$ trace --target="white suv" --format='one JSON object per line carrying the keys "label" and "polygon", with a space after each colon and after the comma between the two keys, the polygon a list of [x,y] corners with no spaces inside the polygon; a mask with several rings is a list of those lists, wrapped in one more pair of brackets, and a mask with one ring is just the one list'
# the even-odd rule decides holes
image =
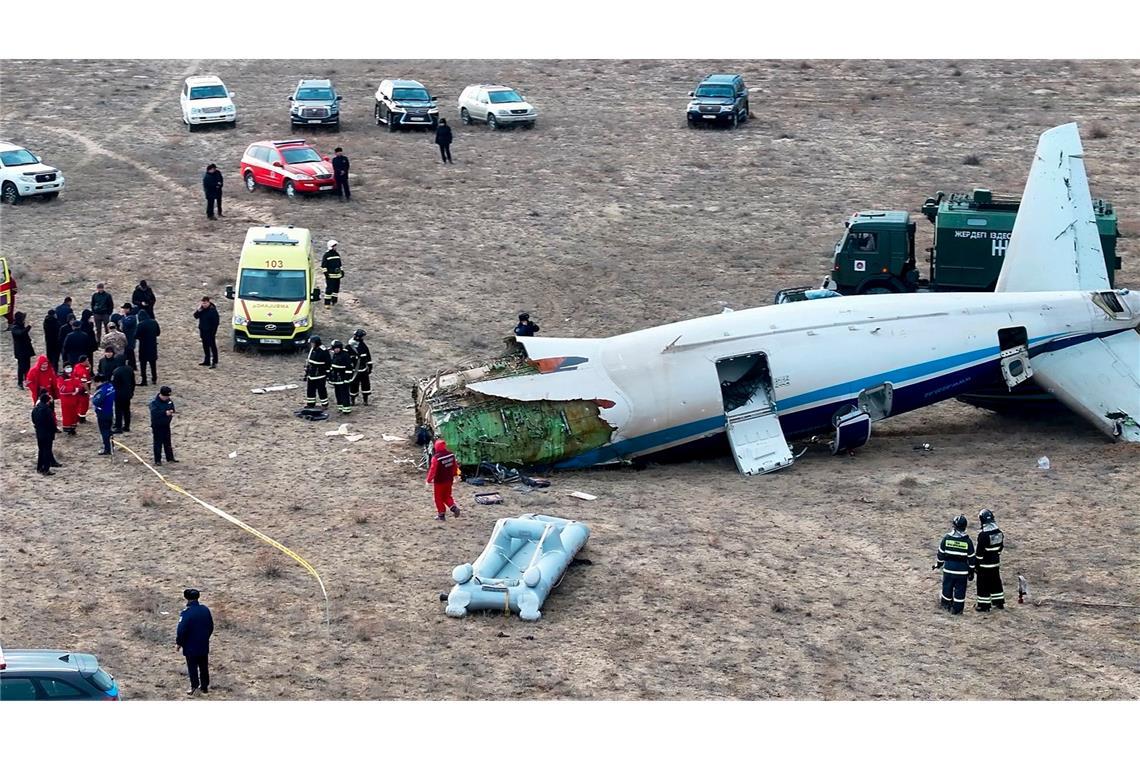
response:
{"label": "white suv", "polygon": [[66,183],[63,174],[55,168],[42,163],[40,157],[17,145],[0,141],[0,201],[14,205],[23,197],[37,195],[46,200],[55,199]]}
{"label": "white suv", "polygon": [[490,84],[481,84],[466,87],[460,96],[458,103],[461,120],[464,124],[469,124],[473,121],[483,121],[492,129],[520,123],[526,129],[534,128],[538,112],[519,93],[508,87]]}
{"label": "white suv", "polygon": [[191,132],[200,124],[226,123],[231,128],[236,127],[236,109],[231,98],[236,94],[228,89],[217,76],[192,76],[185,79],[180,98],[183,121]]}

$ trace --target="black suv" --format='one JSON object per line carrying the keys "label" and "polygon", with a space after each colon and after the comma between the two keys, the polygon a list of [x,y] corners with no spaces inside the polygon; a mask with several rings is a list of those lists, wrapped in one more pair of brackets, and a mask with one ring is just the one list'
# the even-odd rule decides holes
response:
{"label": "black suv", "polygon": [[714,74],[706,77],[695,90],[689,93],[690,99],[687,110],[687,119],[689,127],[696,127],[702,124],[722,124],[734,127],[745,122],[750,116],[748,93],[741,75]]}
{"label": "black suv", "polygon": [[302,79],[298,84],[293,94],[288,99],[292,103],[290,108],[291,130],[295,131],[299,126],[316,127],[326,126],[339,133],[340,127],[340,103],[342,96],[338,94],[330,79]]}
{"label": "black suv", "polygon": [[120,697],[118,685],[113,677],[100,668],[94,655],[54,650],[0,650],[0,701],[56,700],[81,700],[118,701]]}

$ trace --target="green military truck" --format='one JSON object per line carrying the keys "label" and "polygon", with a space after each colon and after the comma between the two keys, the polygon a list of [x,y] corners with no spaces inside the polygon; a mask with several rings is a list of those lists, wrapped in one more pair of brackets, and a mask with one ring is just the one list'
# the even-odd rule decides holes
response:
{"label": "green military truck", "polygon": [[[929,253],[929,280],[921,277],[915,251],[916,226],[906,211],[866,211],[853,214],[846,222],[846,233],[835,247],[832,271],[824,280],[823,287],[847,295],[919,291],[991,291],[995,288],[1020,202],[1020,196],[998,196],[986,189],[976,189],[971,193],[939,194],[924,201],[921,211],[934,226],[933,245],[925,250]],[[1111,203],[1095,198],[1093,204],[1110,282],[1122,264],[1115,250],[1118,236],[1116,215]]]}

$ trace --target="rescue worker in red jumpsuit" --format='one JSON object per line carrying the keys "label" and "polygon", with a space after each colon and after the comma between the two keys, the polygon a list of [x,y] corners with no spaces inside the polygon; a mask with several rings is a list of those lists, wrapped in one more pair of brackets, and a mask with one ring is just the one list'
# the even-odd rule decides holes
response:
{"label": "rescue worker in red jumpsuit", "polygon": [[40,391],[46,392],[54,399],[58,399],[57,375],[50,361],[46,355],[41,355],[34,366],[29,370],[25,382],[26,388],[31,392],[33,403],[37,403]]}
{"label": "rescue worker in red jumpsuit", "polygon": [[72,377],[78,379],[82,385],[82,392],[79,398],[78,411],[78,421],[85,424],[90,407],[90,396],[92,381],[92,374],[88,357],[84,356],[72,366]]}
{"label": "rescue worker in red jumpsuit", "polygon": [[78,421],[79,399],[85,388],[81,380],[73,376],[71,365],[66,365],[57,384],[61,410],[61,428],[70,435],[76,435],[76,426]]}
{"label": "rescue worker in red jumpsuit", "polygon": [[434,519],[440,521],[446,521],[446,510],[449,509],[457,518],[461,513],[452,495],[452,488],[457,469],[457,463],[455,455],[447,449],[446,442],[442,439],[437,439],[434,444],[434,454],[427,474],[426,483],[433,484],[434,498],[437,514]]}

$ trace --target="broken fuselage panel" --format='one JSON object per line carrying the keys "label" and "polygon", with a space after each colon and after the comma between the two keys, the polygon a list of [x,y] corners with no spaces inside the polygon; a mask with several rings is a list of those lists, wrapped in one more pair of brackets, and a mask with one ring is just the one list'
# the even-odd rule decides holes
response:
{"label": "broken fuselage panel", "polygon": [[522,345],[515,343],[504,356],[418,381],[414,389],[417,424],[428,427],[435,437],[445,439],[461,466],[475,466],[482,462],[527,465],[550,464],[577,456],[609,442],[615,426],[602,419],[601,412],[608,402],[594,399],[544,399],[523,401],[480,393],[469,386],[474,383],[504,378],[515,378],[555,371],[559,368],[543,360],[528,360]]}

